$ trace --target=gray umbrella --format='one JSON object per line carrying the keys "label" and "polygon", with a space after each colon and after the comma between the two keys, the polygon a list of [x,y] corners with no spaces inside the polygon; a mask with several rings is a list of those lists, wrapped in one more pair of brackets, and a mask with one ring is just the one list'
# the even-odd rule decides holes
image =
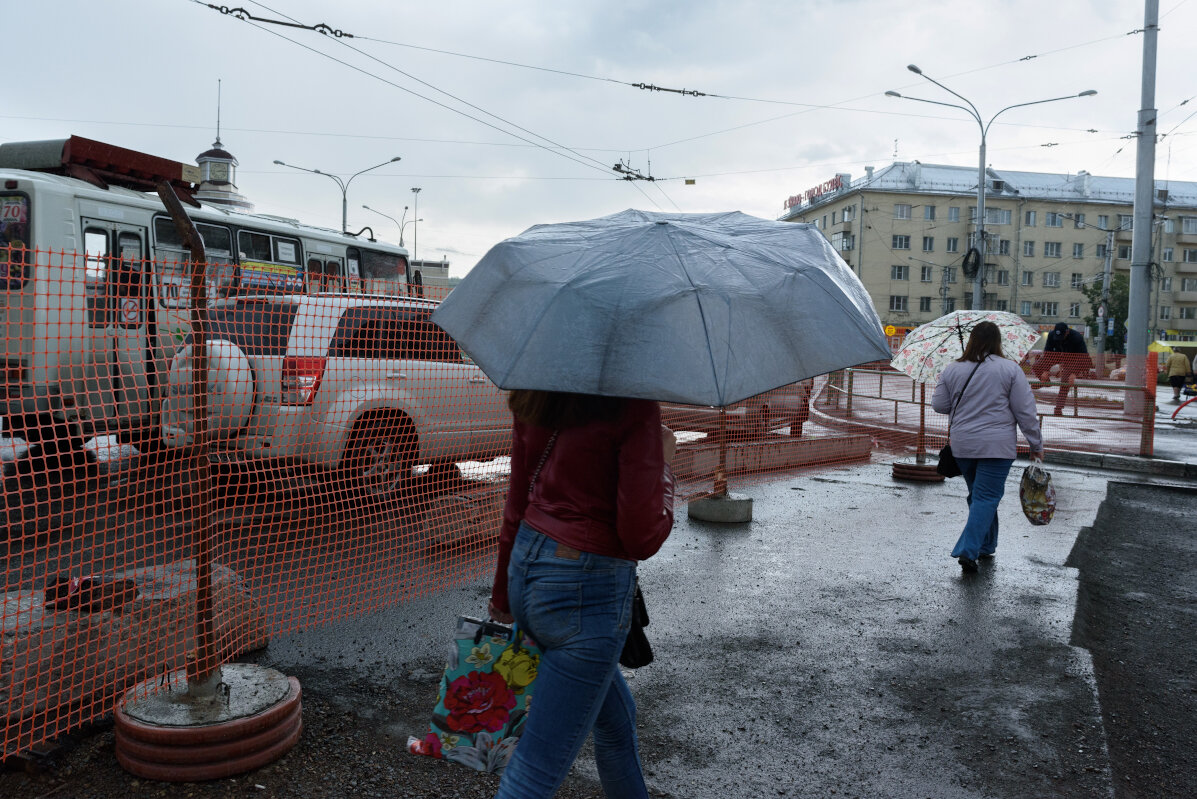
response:
{"label": "gray umbrella", "polygon": [[493,247],[431,316],[499,387],[547,390],[640,398],[722,407],[776,387],[863,362],[889,359],[891,355],[871,300],[857,277],[813,226],[764,220],[736,212],[712,214],[666,214],[631,210],[590,221],[536,226]]}

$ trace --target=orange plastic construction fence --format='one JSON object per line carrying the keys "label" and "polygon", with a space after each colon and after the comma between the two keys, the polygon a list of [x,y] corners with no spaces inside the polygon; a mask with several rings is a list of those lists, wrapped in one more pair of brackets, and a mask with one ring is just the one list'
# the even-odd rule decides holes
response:
{"label": "orange plastic construction fence", "polygon": [[[275,278],[260,264],[250,281],[237,264],[212,262],[199,272],[189,263],[140,260],[134,253],[11,252],[2,309],[4,353],[0,438],[3,581],[0,654],[0,723],[5,757],[110,712],[130,685],[183,667],[197,675],[282,633],[373,611],[460,581],[489,579],[506,484],[511,421],[505,397],[428,317],[445,288],[408,286],[393,295],[365,294],[362,283],[296,279],[294,272]],[[779,471],[867,459],[878,445],[914,448],[922,404],[910,380],[880,363],[786,386],[725,409],[664,405],[661,416],[682,441],[673,467],[682,481],[682,500]],[[1093,430],[1086,446],[1105,451],[1137,451],[1143,433],[1132,406],[1152,396],[1106,375],[1085,374],[1068,386],[1063,420],[1049,417],[1053,388],[1039,389],[1049,446],[1072,446],[1082,425]],[[926,419],[929,436],[943,431],[941,419]]]}

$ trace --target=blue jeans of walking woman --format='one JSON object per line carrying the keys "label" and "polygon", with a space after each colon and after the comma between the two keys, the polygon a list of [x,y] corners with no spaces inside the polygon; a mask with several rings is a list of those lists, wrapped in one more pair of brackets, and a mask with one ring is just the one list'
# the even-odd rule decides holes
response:
{"label": "blue jeans of walking woman", "polygon": [[964,458],[957,455],[956,459],[968,488],[967,502],[969,509],[967,522],[952,552],[954,558],[964,557],[974,561],[981,555],[993,554],[997,548],[999,526],[997,512],[998,506],[1003,496],[1007,477],[1013,463],[1013,459],[983,458]]}
{"label": "blue jeans of walking woman", "polygon": [[505,771],[496,799],[550,798],[564,780],[588,735],[593,731],[596,764],[604,792],[611,799],[648,799],[638,753],[634,701],[617,665],[629,628],[637,564],[631,561],[570,550],[559,556],[557,543],[522,523],[513,546],[508,574],[508,589],[511,611],[520,627],[543,649],[528,719],[513,757]]}

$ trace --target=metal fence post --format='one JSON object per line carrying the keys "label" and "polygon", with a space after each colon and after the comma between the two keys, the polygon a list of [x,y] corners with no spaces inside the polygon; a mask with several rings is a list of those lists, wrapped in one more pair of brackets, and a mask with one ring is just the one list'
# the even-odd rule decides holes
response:
{"label": "metal fence post", "polygon": [[845,407],[845,414],[846,418],[851,418],[853,410],[853,398],[855,370],[851,368],[846,370],[847,376],[847,381]]}

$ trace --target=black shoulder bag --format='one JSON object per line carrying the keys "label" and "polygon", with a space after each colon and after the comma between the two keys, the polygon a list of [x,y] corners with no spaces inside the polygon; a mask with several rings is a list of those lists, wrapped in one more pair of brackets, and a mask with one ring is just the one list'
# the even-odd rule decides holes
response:
{"label": "black shoulder bag", "polygon": [[950,442],[950,430],[952,417],[962,398],[969,383],[979,367],[979,361],[969,376],[956,399],[949,417],[949,425],[948,430],[949,442],[940,450],[936,472],[945,477],[961,476],[962,472],[952,452]]}

